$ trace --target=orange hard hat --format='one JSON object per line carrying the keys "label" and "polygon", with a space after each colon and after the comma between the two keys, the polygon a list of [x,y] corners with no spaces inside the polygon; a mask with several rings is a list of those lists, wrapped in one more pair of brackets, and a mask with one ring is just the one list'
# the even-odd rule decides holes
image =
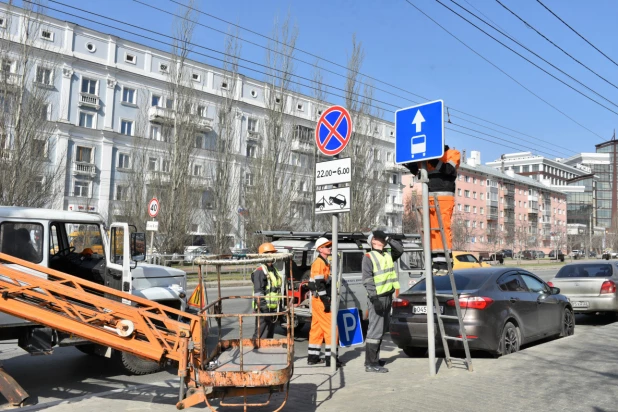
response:
{"label": "orange hard hat", "polygon": [[271,243],[264,243],[259,246],[258,251],[259,254],[268,253],[276,253],[276,250],[273,244]]}
{"label": "orange hard hat", "polygon": [[90,255],[94,254],[94,251],[90,248],[86,248],[80,253],[83,255]]}

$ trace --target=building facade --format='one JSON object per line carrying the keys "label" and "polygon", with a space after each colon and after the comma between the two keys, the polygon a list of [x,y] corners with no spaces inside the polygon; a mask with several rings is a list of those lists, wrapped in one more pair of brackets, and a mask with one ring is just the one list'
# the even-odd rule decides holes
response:
{"label": "building facade", "polygon": [[[45,53],[35,56],[36,62],[26,88],[45,87],[51,92],[47,118],[55,127],[47,159],[50,165],[63,167],[61,178],[49,204],[56,209],[96,212],[110,219],[123,216],[120,206],[124,202],[143,202],[145,210],[149,195],[147,189],[137,194],[128,191],[128,181],[135,173],[136,157],[147,149],[150,154],[141,167],[165,180],[173,167],[166,148],[169,143],[166,133],[173,126],[178,104],[170,95],[170,74],[173,58],[169,53],[68,22],[42,16],[41,28],[34,43],[38,50],[45,49]],[[217,110],[229,89],[234,85],[234,132],[232,161],[239,195],[232,208],[239,216],[230,230],[231,237],[242,231],[243,219],[241,211],[251,210],[244,197],[254,184],[249,165],[253,158],[260,156],[260,141],[265,130],[269,84],[240,75],[229,81],[224,70],[196,61],[188,61],[184,66],[190,71],[194,101],[190,109],[194,119],[195,145],[191,148],[190,179],[200,181],[207,188],[216,177],[209,173],[212,164],[220,160],[214,150],[218,139]],[[309,230],[315,205],[313,167],[318,157],[315,149],[314,130],[316,122],[326,105],[302,94],[290,93],[284,97],[284,117],[292,130],[289,162],[295,167],[293,176],[281,182],[294,185],[294,194],[282,201],[290,202],[296,230]],[[371,131],[374,142],[372,159],[383,167],[387,181],[386,200],[377,222],[367,222],[367,227],[381,224],[394,231],[401,230],[403,210],[401,168],[393,163],[394,141],[394,124],[373,118],[375,129]],[[7,39],[18,43],[23,36],[22,29],[23,11],[1,5],[2,22],[14,21],[0,28]],[[212,207],[211,197],[206,189],[195,208],[200,209]],[[191,227],[191,234],[208,234],[206,226],[197,218]],[[15,64],[10,61],[2,66],[4,71],[13,72]]]}
{"label": "building facade", "polygon": [[[455,196],[455,206],[453,218],[453,249],[476,251],[493,251],[505,248],[517,250],[532,249],[548,252],[554,247],[566,247],[566,195],[561,191],[547,186],[534,179],[515,174],[512,169],[504,173],[492,167],[482,165],[480,152],[473,151],[459,169]],[[404,190],[404,199],[419,199],[421,186],[417,184],[410,185],[414,179],[410,174],[403,177],[408,184]]]}

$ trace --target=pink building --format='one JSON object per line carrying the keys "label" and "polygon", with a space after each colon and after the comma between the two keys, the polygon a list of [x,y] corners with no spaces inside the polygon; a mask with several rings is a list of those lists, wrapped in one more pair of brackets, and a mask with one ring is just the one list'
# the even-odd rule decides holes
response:
{"label": "pink building", "polygon": [[[452,225],[454,249],[479,252],[503,249],[524,250],[541,250],[547,253],[553,248],[559,247],[565,250],[566,236],[566,194],[530,178],[515,174],[511,171],[503,173],[496,169],[481,165],[480,152],[472,151],[470,157],[460,166],[455,197],[455,208]],[[402,180],[405,185],[404,194],[404,203],[407,208],[411,202],[420,202],[421,185],[417,184],[411,185],[413,177],[407,173]]]}

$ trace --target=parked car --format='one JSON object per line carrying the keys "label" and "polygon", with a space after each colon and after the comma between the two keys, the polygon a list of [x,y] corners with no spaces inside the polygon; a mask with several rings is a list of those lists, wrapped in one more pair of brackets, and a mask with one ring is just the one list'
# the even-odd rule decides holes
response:
{"label": "parked car", "polygon": [[467,252],[453,252],[453,270],[473,268],[490,267],[489,263],[481,262],[472,254]]}
{"label": "parked car", "polygon": [[597,257],[597,253],[596,252],[591,250],[588,255],[591,258],[595,258]]}
{"label": "parked car", "polygon": [[502,265],[504,263],[504,259],[505,257],[501,250],[497,252],[479,252],[479,260],[482,261],[487,261],[498,262]]}
{"label": "parked car", "polygon": [[562,261],[564,261],[565,256],[563,252],[560,250],[559,249],[557,253],[556,250],[551,250],[548,255],[550,259],[556,259]]}
{"label": "parked car", "polygon": [[211,252],[207,246],[187,246],[184,250],[184,263],[191,264],[193,263],[194,259],[200,256],[208,255]]}
{"label": "parked car", "polygon": [[535,251],[535,257],[536,259],[540,259],[545,258],[545,253],[542,251],[539,250]]}
{"label": "parked car", "polygon": [[[573,310],[566,296],[562,295],[558,288],[551,287],[533,274],[520,269],[495,267],[491,268],[461,270],[454,273],[455,281],[470,349],[481,350],[503,355],[518,351],[521,345],[551,336],[568,336],[574,334],[575,322]],[[393,311],[390,327],[392,341],[409,356],[423,355],[427,347],[427,322],[425,292],[425,279],[398,296],[393,302]],[[440,307],[438,310],[445,315],[456,316],[454,300],[447,297],[438,297]],[[449,277],[433,277],[437,294],[451,294]],[[450,336],[460,336],[458,320],[444,319],[445,333]],[[461,341],[451,341],[454,348],[461,348]],[[438,333],[435,340],[438,346],[443,345]]]}
{"label": "parked car", "polygon": [[549,284],[561,289],[562,293],[570,299],[574,311],[581,313],[608,312],[618,312],[618,298],[616,285],[618,284],[618,264],[606,262],[601,263],[593,262],[578,262],[567,264],[561,268]]}
{"label": "parked car", "polygon": [[536,258],[536,254],[535,251],[531,250],[525,250],[521,252],[521,258],[524,259],[529,260],[534,259]]}
{"label": "parked car", "polygon": [[568,255],[574,259],[578,259],[581,258],[585,256],[584,251],[576,250],[572,250]]}
{"label": "parked car", "polygon": [[609,260],[609,259],[613,259],[618,257],[618,253],[610,250],[605,250],[602,255],[602,259]]}
{"label": "parked car", "polygon": [[504,256],[506,258],[510,258],[512,259],[514,254],[512,249],[503,249],[500,251]]}

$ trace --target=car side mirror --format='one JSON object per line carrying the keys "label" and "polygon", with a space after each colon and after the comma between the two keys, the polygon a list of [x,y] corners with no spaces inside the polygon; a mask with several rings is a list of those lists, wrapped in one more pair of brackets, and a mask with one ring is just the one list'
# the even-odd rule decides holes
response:
{"label": "car side mirror", "polygon": [[551,294],[554,295],[560,294],[560,289],[557,287],[550,287],[551,291]]}
{"label": "car side mirror", "polygon": [[130,234],[130,242],[131,260],[136,262],[140,261],[144,261],[146,257],[146,238],[145,233],[138,232],[134,232]]}

